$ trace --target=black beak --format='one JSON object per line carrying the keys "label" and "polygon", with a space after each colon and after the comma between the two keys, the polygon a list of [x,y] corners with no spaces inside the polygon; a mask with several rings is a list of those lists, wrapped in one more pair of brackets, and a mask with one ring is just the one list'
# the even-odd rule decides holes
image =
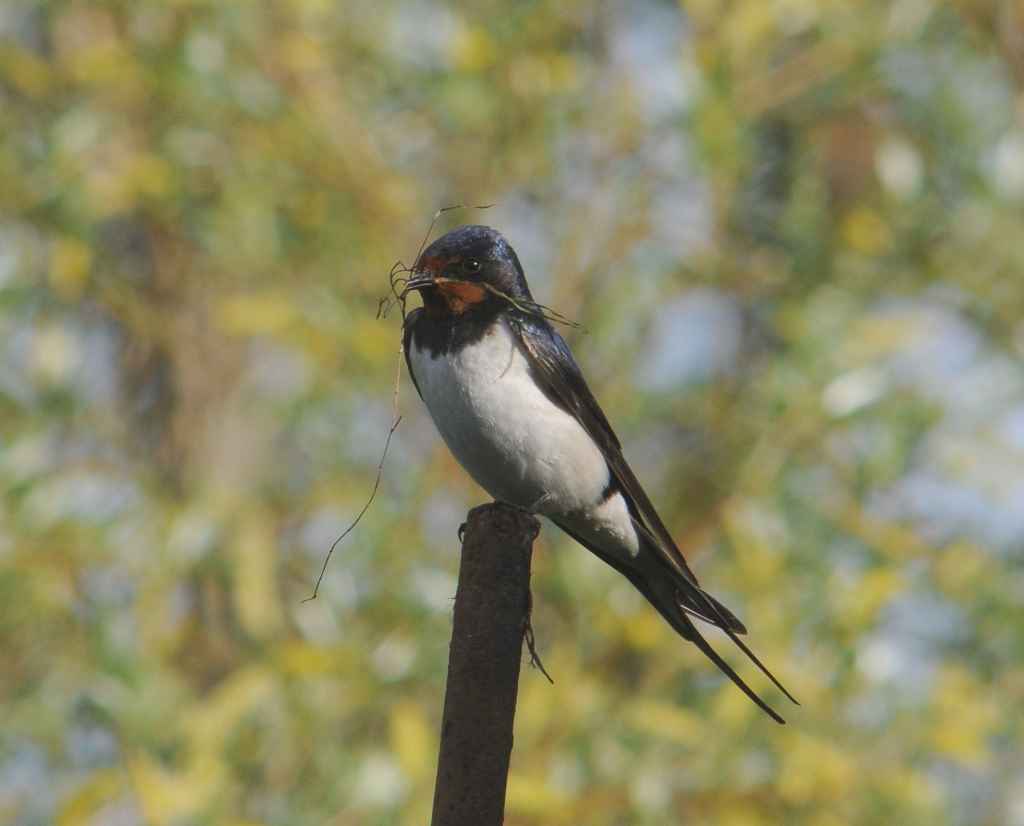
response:
{"label": "black beak", "polygon": [[405,293],[412,291],[418,291],[434,285],[434,276],[429,272],[414,273],[413,277],[406,282],[403,291]]}

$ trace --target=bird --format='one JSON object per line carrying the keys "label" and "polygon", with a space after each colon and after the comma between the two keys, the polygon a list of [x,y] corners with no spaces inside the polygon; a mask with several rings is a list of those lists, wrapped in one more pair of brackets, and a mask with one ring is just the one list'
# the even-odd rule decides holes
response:
{"label": "bird", "polygon": [[630,581],[677,633],[707,656],[741,691],[778,724],[786,721],[738,675],[702,635],[694,620],[720,628],[793,704],[797,701],[741,639],[747,628],[729,609],[703,589],[625,457],[620,442],[563,337],[553,328],[543,307],[534,301],[522,266],[511,244],[499,231],[483,225],[463,225],[436,239],[419,254],[400,295],[419,293],[423,304],[404,315],[403,350],[412,381],[444,442],[461,466],[494,499],[545,517]]}

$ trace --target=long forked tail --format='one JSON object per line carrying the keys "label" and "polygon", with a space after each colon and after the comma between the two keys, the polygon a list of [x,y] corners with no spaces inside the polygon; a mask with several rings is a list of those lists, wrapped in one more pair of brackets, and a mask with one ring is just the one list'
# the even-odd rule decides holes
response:
{"label": "long forked tail", "polygon": [[[674,630],[687,640],[695,644],[701,652],[762,710],[778,723],[785,724],[785,720],[757,695],[703,637],[690,618],[695,617],[723,630],[748,658],[795,704],[800,704],[738,636],[746,633],[746,628],[728,608],[697,585],[661,561],[657,552],[652,549],[645,553],[643,549],[638,559],[648,560],[647,564],[640,567],[626,563],[621,557],[617,557],[588,542],[563,520],[554,519],[560,528],[628,579],[658,611]],[[641,538],[654,541],[645,531]]]}
{"label": "long forked tail", "polygon": [[631,580],[680,636],[692,643],[747,696],[776,722],[785,725],[785,720],[758,695],[746,683],[701,634],[690,617],[694,616],[724,631],[737,646],[792,703],[800,704],[745,643],[737,636],[747,631],[729,610],[699,587],[680,577],[675,578],[666,566],[651,577],[634,574]]}
{"label": "long forked tail", "polygon": [[[725,606],[701,588],[686,583],[685,587],[676,593],[676,602],[683,611],[705,621],[724,631],[732,641],[781,692],[794,704],[800,705],[796,699],[753,652],[737,635],[746,633],[746,629]],[[690,602],[697,602],[703,610],[695,610],[689,607]]]}

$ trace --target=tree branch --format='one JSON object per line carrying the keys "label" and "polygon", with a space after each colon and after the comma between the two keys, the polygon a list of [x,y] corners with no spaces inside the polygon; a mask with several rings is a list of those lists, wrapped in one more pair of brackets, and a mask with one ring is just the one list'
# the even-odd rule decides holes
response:
{"label": "tree branch", "polygon": [[529,514],[507,505],[495,503],[473,508],[468,514],[463,543],[452,635],[432,822],[432,826],[498,826],[502,823],[524,633],[529,623],[530,592],[529,588],[532,544],[539,532],[539,522]]}

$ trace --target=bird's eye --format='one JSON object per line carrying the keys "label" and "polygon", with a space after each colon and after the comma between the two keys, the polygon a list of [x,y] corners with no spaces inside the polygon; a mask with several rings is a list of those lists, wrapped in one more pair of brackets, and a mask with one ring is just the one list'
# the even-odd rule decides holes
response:
{"label": "bird's eye", "polygon": [[462,266],[465,273],[474,274],[479,272],[481,268],[481,264],[479,260],[475,259],[467,259]]}

